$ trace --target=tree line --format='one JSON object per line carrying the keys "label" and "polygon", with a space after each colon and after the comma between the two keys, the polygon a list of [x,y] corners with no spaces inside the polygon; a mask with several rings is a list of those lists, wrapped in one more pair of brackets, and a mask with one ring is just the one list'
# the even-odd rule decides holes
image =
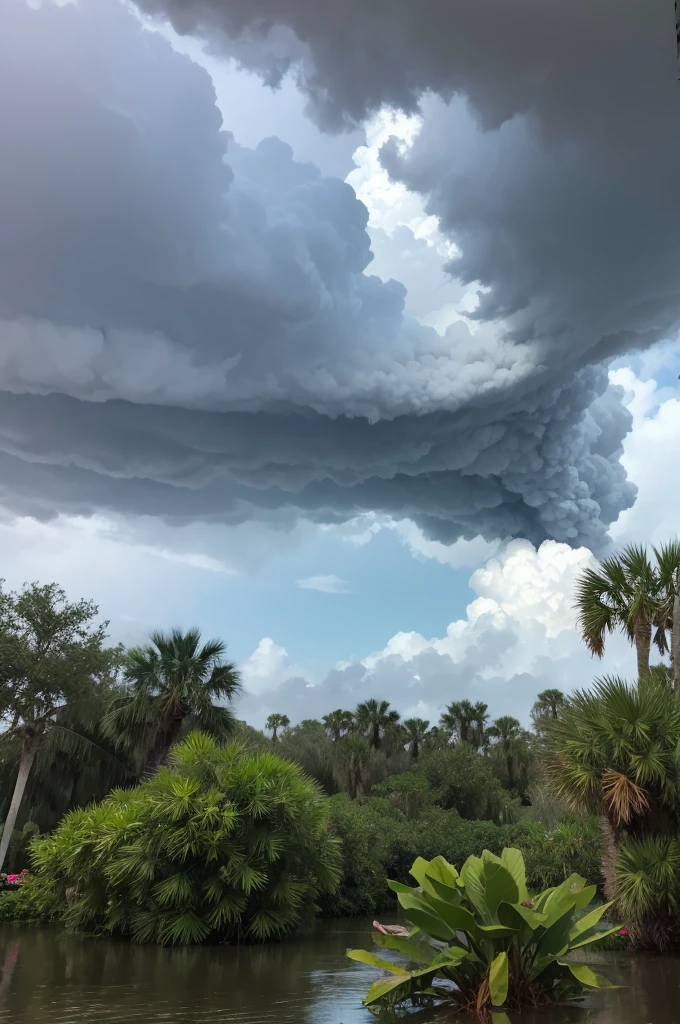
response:
{"label": "tree line", "polygon": [[[196,825],[181,801],[200,805],[202,840],[210,850],[218,820],[228,848],[230,784],[224,768],[214,768],[223,803],[212,805],[202,790],[209,766],[200,767],[205,733],[215,745],[204,756],[215,766],[232,762],[225,740],[236,739],[240,762],[232,785],[240,787],[245,807],[266,806],[258,788],[267,774],[283,777],[308,809],[311,835],[326,816],[329,835],[340,843],[339,887],[334,884],[336,851],[329,845],[327,861],[313,869],[327,875],[317,900],[326,913],[374,913],[384,902],[387,876],[402,881],[415,857],[443,855],[454,864],[484,848],[498,852],[507,844],[522,849],[532,885],[546,887],[573,871],[589,876],[618,901],[637,945],[662,949],[680,943],[680,819],[680,701],[678,675],[680,545],[673,543],[652,551],[632,546],[581,574],[576,589],[578,628],[591,653],[602,657],[609,634],[621,629],[637,650],[638,676],[633,682],[605,678],[566,695],[554,687],[540,692],[532,710],[530,729],[511,716],[492,718],[484,701],[451,700],[435,725],[417,717],[403,720],[387,700],[367,698],[352,711],[340,709],[293,726],[283,712],[269,717],[265,734],[236,719],[231,705],[240,688],[239,676],[221,641],[202,641],[198,631],[155,633],[145,645],[128,649],[106,646],[106,624],[97,624],[97,608],[89,602],[70,603],[58,585],[30,585],[18,593],[0,591],[0,711],[5,727],[0,740],[0,785],[6,813],[2,854],[10,840],[24,841],[13,827],[17,818],[46,834],[56,827],[55,845],[33,844],[32,849],[67,857],[74,831],[67,810],[107,798],[82,820],[91,829],[108,820],[118,829],[127,806],[143,809],[150,830],[138,839],[156,849],[162,797],[163,831],[176,855],[190,856]],[[147,887],[139,927],[163,910],[162,893],[178,903],[166,934],[199,935],[200,928],[191,924],[191,887],[180,871],[162,891]],[[255,914],[263,929],[278,930],[271,906],[251,907],[252,874],[245,853],[238,869],[242,893],[228,897]],[[270,841],[274,860],[287,841],[277,833]],[[279,775],[281,762],[298,766],[301,776]],[[651,665],[651,650],[670,657],[670,665]],[[317,789],[300,788],[297,778],[315,780]],[[294,906],[298,882],[287,880]],[[119,896],[129,913],[130,892]],[[114,856],[127,857],[125,842]]]}

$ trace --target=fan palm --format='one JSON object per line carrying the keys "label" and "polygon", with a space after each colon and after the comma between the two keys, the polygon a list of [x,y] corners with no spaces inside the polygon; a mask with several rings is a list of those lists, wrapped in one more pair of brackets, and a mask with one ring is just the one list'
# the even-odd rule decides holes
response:
{"label": "fan palm", "polygon": [[487,731],[487,735],[497,741],[495,747],[500,753],[504,760],[507,771],[509,785],[511,789],[515,788],[519,773],[529,760],[529,750],[524,732],[519,721],[511,716],[500,716]]}
{"label": "fan palm", "polygon": [[484,747],[486,739],[486,724],[488,720],[488,706],[483,702],[479,701],[474,704],[465,698],[464,700],[450,703],[440,719],[440,725],[446,730],[458,741],[468,743],[477,748]]}
{"label": "fan palm", "polygon": [[[674,612],[680,623],[680,602],[674,602],[679,590],[680,570],[680,543],[672,542],[654,551],[656,563],[652,564],[644,547],[630,544],[620,555],[605,558],[597,569],[589,568],[577,579],[576,604],[583,641],[594,656],[603,657],[606,635],[621,629],[636,647],[638,678],[648,672],[652,640],[662,655],[669,649],[667,633],[672,632]],[[680,640],[676,629],[676,645],[680,646]]]}
{"label": "fan palm", "polygon": [[102,733],[120,746],[135,752],[140,767],[145,774],[153,774],[166,762],[170,748],[187,728],[198,728],[218,740],[224,740],[233,729],[235,719],[231,709],[218,701],[231,702],[240,691],[239,674],[233,663],[224,660],[226,645],[217,638],[201,644],[200,630],[192,629],[184,633],[176,629],[168,633],[157,631],[151,634],[149,645],[128,649],[123,666],[126,691],[113,700],[102,722]]}
{"label": "fan palm", "polygon": [[358,705],[355,714],[355,721],[360,732],[366,736],[374,749],[380,749],[385,730],[399,722],[399,713],[395,710],[390,710],[389,702],[382,700],[370,699]]}
{"label": "fan palm", "polygon": [[414,760],[418,758],[421,747],[426,737],[429,727],[429,721],[418,718],[412,718],[405,721],[403,725],[406,732],[407,741],[410,745],[411,751],[411,755]]}
{"label": "fan palm", "polygon": [[354,717],[351,712],[338,709],[323,716],[323,724],[327,732],[334,742],[338,742],[342,736],[350,731],[354,722]]}
{"label": "fan palm", "polygon": [[556,688],[549,688],[539,693],[532,709],[532,716],[541,717],[548,717],[552,719],[556,719],[560,711],[566,703],[567,699],[562,691]]}
{"label": "fan palm", "polygon": [[278,736],[278,730],[287,728],[291,722],[286,714],[272,713],[267,719],[265,726],[267,730],[272,732],[272,741],[276,743]]}
{"label": "fan palm", "polygon": [[548,736],[549,752],[548,777],[552,790],[573,809],[603,815],[609,827],[610,848],[603,870],[611,896],[615,895],[614,863],[624,835],[641,837],[669,830],[677,833],[680,816],[680,764],[676,754],[680,737],[680,703],[657,673],[651,672],[636,685],[630,685],[618,678],[605,678],[596,682],[592,690],[575,692],[559,717],[551,723]]}

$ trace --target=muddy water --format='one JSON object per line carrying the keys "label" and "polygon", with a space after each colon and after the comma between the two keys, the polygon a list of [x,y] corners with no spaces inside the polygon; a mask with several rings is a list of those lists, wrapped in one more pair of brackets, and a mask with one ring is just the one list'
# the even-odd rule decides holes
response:
{"label": "muddy water", "polygon": [[[341,921],[320,923],[312,933],[281,945],[260,947],[165,950],[115,942],[73,938],[59,929],[0,926],[0,1022],[16,1024],[181,1024],[368,1024],[376,1019],[361,1007],[361,998],[375,973],[344,958],[347,946],[370,946],[370,921]],[[601,954],[597,958],[610,978],[623,987],[613,992],[600,993],[578,1009],[514,1016],[522,1024],[676,1024],[680,1019],[680,960],[657,957],[628,958],[617,954]],[[451,1021],[451,1017],[436,1011],[427,1021]]]}

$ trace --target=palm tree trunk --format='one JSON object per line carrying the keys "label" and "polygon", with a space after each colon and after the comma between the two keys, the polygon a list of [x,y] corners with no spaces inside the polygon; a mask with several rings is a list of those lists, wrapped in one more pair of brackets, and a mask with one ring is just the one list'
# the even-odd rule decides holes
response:
{"label": "palm tree trunk", "polygon": [[148,777],[156,774],[161,766],[166,763],[170,749],[178,739],[184,717],[180,715],[174,717],[168,722],[160,725],[147,758],[144,771],[144,776]]}
{"label": "palm tree trunk", "polygon": [[618,888],[616,878],[616,862],[618,857],[620,846],[619,838],[611,822],[604,816],[601,821],[602,832],[604,839],[604,849],[602,867],[604,882],[604,890],[605,898],[608,902],[616,899]]}
{"label": "palm tree trunk", "polygon": [[652,628],[651,623],[644,621],[639,621],[635,626],[634,634],[637,657],[638,679],[641,679],[649,670]]}
{"label": "palm tree trunk", "polygon": [[376,750],[380,748],[380,727],[379,723],[373,724],[373,745]]}
{"label": "palm tree trunk", "polygon": [[673,619],[671,643],[671,655],[673,671],[673,684],[676,692],[680,692],[680,595],[676,594],[673,603]]}
{"label": "palm tree trunk", "polygon": [[6,818],[0,843],[0,870],[2,870],[13,831],[15,827],[25,789],[36,754],[41,744],[44,733],[45,723],[40,721],[26,725],[22,731],[21,751],[19,768],[11,803]]}

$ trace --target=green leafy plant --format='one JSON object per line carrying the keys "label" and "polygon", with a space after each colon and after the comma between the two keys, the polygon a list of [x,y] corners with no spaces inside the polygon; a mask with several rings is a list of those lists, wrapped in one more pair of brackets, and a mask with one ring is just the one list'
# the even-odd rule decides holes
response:
{"label": "green leafy plant", "polygon": [[158,774],[134,789],[114,792],[102,803],[69,813],[54,834],[35,843],[31,852],[37,883],[61,908],[61,919],[74,929],[130,936],[136,941],[186,945],[206,941],[263,940],[290,932],[314,916],[316,896],[335,887],[341,861],[337,841],[329,834],[327,806],[316,785],[303,775],[299,767],[271,753],[254,753],[234,744],[222,748],[204,733],[194,733],[171,751],[169,762]]}
{"label": "green leafy plant", "polygon": [[[410,870],[419,887],[390,882],[412,927],[408,935],[375,934],[375,943],[400,955],[400,961],[384,959],[364,950],[347,951],[350,958],[383,971],[387,975],[372,985],[363,1003],[375,1008],[399,1005],[409,1001],[416,1005],[433,1000],[450,1001],[458,1009],[483,1015],[493,1008],[517,1009],[561,1002],[581,996],[585,988],[614,987],[585,964],[568,959],[569,954],[619,931],[619,925],[600,930],[599,921],[612,904],[605,904],[588,911],[597,889],[575,873],[559,885],[531,898],[527,889],[524,862],[519,850],[507,847],[499,857],[485,850],[481,857],[469,856],[460,873],[441,856],[428,861],[418,857]],[[408,961],[418,966],[409,969]]]}

